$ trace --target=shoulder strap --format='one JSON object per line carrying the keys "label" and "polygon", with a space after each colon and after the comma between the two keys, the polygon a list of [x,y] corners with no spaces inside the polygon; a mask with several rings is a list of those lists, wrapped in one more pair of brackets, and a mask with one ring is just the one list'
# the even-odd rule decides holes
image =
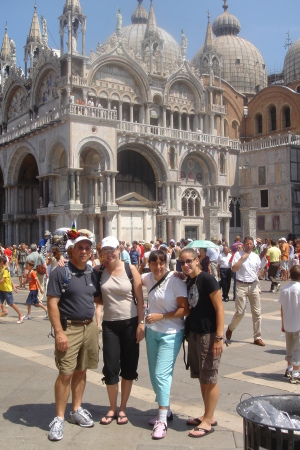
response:
{"label": "shoulder strap", "polygon": [[169,273],[168,271],[162,278],[161,280],[160,280],[149,290],[148,295],[157,287],[165,280]]}
{"label": "shoulder strap", "polygon": [[125,264],[125,269],[127,276],[129,279],[131,283],[132,287],[132,295],[134,303],[137,304],[137,302],[135,296],[133,281],[133,277],[129,262],[128,264],[126,261]]}
{"label": "shoulder strap", "polygon": [[105,269],[104,265],[102,264],[101,264],[98,274],[97,284],[98,284],[99,288],[99,292],[100,298],[102,294],[101,291],[101,281],[102,275]]}
{"label": "shoulder strap", "polygon": [[70,270],[69,261],[67,265],[65,265],[65,278],[62,289],[62,293],[65,293],[71,280],[72,276],[72,271]]}

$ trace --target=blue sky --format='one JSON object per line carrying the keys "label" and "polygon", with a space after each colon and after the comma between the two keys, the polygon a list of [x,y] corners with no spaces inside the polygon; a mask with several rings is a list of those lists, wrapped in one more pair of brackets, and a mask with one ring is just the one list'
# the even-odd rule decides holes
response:
{"label": "blue sky", "polygon": [[[235,0],[227,0],[229,7],[228,11],[238,17],[242,26],[240,36],[252,42],[261,52],[266,62],[268,72],[282,68],[286,51],[284,47],[288,31],[293,42],[300,38],[299,16],[300,12],[300,0]],[[192,58],[204,42],[207,23],[207,11],[209,10],[212,21],[223,12],[223,0],[153,0],[154,7],[158,26],[165,29],[180,43],[180,30],[183,28],[188,38],[188,48],[187,57]],[[102,43],[115,31],[117,9],[121,8],[123,16],[123,26],[131,24],[131,15],[137,6],[137,0],[80,0],[83,11],[87,16],[86,52],[96,48],[98,41]],[[34,9],[34,0],[0,0],[0,40],[2,44],[6,21],[7,21],[9,37],[16,41],[18,65],[24,68],[24,53],[23,49],[30,26]],[[49,46],[59,49],[59,23],[58,18],[62,13],[65,0],[37,0],[37,11],[40,16],[44,16],[47,20],[48,26]],[[150,0],[144,0],[143,5],[147,11],[150,6]]]}

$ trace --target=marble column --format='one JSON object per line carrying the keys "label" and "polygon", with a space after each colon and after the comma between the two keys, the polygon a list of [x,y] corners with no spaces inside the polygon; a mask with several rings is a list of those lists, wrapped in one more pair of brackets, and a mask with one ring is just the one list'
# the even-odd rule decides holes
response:
{"label": "marble column", "polygon": [[225,218],[224,221],[224,236],[223,236],[228,244],[229,246],[229,236],[230,224],[230,220],[229,218]]}
{"label": "marble column", "polygon": [[152,238],[155,242],[157,235],[157,230],[156,232],[157,226],[157,216],[156,218],[157,212],[155,208],[153,208],[152,211]]}
{"label": "marble column", "polygon": [[46,215],[45,218],[44,224],[45,228],[45,230],[49,230],[50,228],[50,216]]}
{"label": "marble column", "polygon": [[176,241],[176,242],[180,240],[181,238],[181,228],[180,223],[181,225],[181,220],[179,219],[175,219],[175,234],[174,238]]}
{"label": "marble column", "polygon": [[148,211],[144,211],[143,214],[143,239],[147,242],[148,242],[147,237],[147,230],[148,226],[147,228],[148,215]]}
{"label": "marble column", "polygon": [[172,238],[172,220],[173,219],[169,218],[167,220],[167,242],[166,240],[167,244],[168,244]]}
{"label": "marble column", "polygon": [[220,190],[220,209],[222,213],[225,209],[224,208],[224,190],[222,187]]}
{"label": "marble column", "polygon": [[69,175],[70,191],[70,196],[69,203],[74,203],[75,194],[74,185],[74,173],[72,172],[71,171]]}
{"label": "marble column", "polygon": [[170,112],[170,128],[173,129],[174,129],[174,114],[172,110]]}
{"label": "marble column", "polygon": [[167,239],[167,222],[166,218],[162,217],[161,220],[161,234],[162,234],[161,236],[165,242]]}
{"label": "marble column", "polygon": [[27,222],[26,223],[26,238],[28,244],[29,242],[29,246],[32,242],[31,241],[31,222],[29,221]]}
{"label": "marble column", "polygon": [[134,119],[133,108],[133,104],[130,104],[130,122],[133,123]]}
{"label": "marble column", "polygon": [[115,190],[116,176],[114,173],[111,177],[111,184],[112,200],[112,204],[115,204]]}
{"label": "marble column", "polygon": [[100,207],[102,206],[104,202],[103,187],[103,179],[104,178],[100,177],[99,183],[100,187],[99,185],[100,190],[99,188],[100,194]]}
{"label": "marble column", "polygon": [[107,197],[106,202],[107,204],[111,204],[111,179],[110,175],[106,175],[106,181]]}
{"label": "marble column", "polygon": [[166,207],[168,211],[170,208],[170,186],[168,183],[166,186]]}
{"label": "marble column", "polygon": [[117,214],[117,237],[120,241],[121,237],[121,233],[122,225],[121,227],[122,216],[120,210]]}
{"label": "marble column", "polygon": [[49,176],[49,202],[48,206],[52,207],[54,206],[53,189],[53,177],[51,176]]}
{"label": "marble column", "polygon": [[75,203],[80,203],[80,181],[79,172],[75,172]]}
{"label": "marble column", "polygon": [[[15,244],[18,245],[20,244],[20,240],[19,225],[20,225],[18,221],[16,221],[15,226]],[[44,234],[39,234],[39,236],[41,236]]]}
{"label": "marble column", "polygon": [[44,218],[43,216],[39,216],[39,237],[43,236],[44,234]]}
{"label": "marble column", "polygon": [[99,242],[101,242],[104,237],[103,222],[103,218],[101,215],[99,218]]}
{"label": "marble column", "polygon": [[166,108],[164,105],[163,110],[163,127],[166,128],[167,126],[167,117],[166,112]]}

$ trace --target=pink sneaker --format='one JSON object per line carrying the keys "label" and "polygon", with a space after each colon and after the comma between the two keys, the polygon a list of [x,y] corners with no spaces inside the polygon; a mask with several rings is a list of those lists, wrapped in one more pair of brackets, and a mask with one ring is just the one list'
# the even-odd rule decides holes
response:
{"label": "pink sneaker", "polygon": [[163,439],[166,435],[167,430],[167,426],[165,423],[157,421],[154,426],[153,431],[152,438],[156,440],[161,439]]}

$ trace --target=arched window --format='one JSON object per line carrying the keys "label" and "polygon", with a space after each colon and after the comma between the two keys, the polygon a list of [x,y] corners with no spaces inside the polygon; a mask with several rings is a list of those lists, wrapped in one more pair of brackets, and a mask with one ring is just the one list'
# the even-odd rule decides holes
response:
{"label": "arched window", "polygon": [[282,128],[287,128],[291,127],[291,113],[290,108],[289,106],[285,106],[282,111]]}
{"label": "arched window", "polygon": [[263,119],[262,114],[257,114],[255,118],[255,134],[262,134],[263,130]]}
{"label": "arched window", "polygon": [[182,196],[182,210],[185,217],[199,217],[201,212],[200,210],[201,200],[199,194],[196,190],[192,189],[189,189],[185,190]]}
{"label": "arched window", "polygon": [[276,131],[277,127],[276,106],[271,106],[269,109],[269,131]]}
{"label": "arched window", "polygon": [[233,228],[240,228],[241,226],[241,217],[240,206],[240,202],[238,198],[231,198],[229,209],[232,215],[231,218],[230,223],[230,227]]}

